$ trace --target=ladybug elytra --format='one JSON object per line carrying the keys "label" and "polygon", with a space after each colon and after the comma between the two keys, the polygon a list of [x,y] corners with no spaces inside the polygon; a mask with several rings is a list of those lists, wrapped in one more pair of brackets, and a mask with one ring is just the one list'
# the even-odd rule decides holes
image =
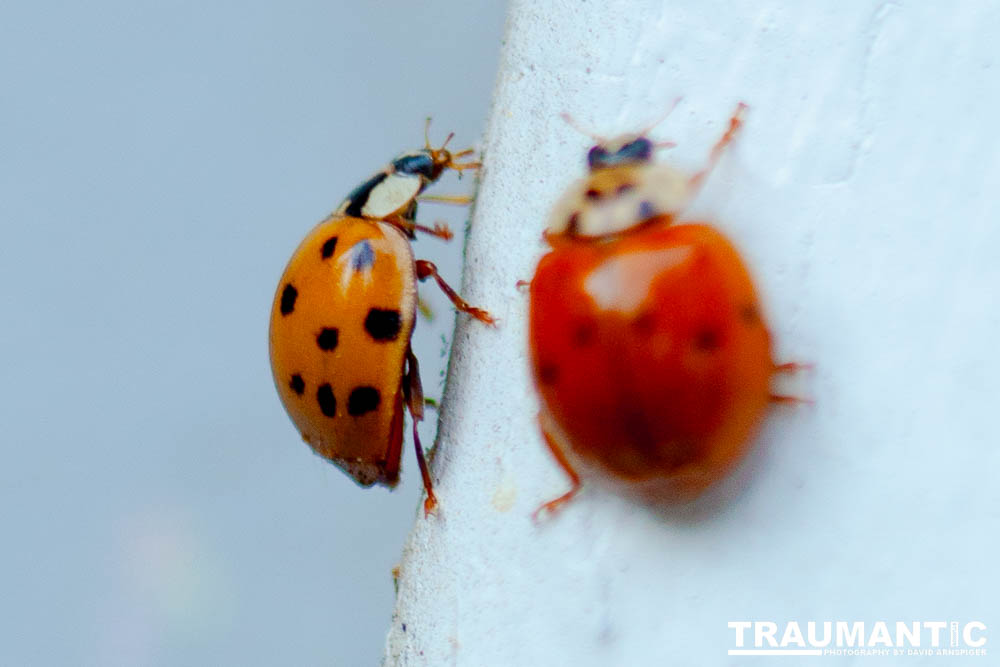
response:
{"label": "ladybug elytra", "polygon": [[[469,150],[453,154],[445,149],[451,134],[440,148],[425,148],[403,154],[352,191],[336,211],[311,230],[293,254],[279,282],[271,312],[269,337],[271,366],[277,391],[292,421],[314,451],[337,465],[363,487],[379,484],[392,488],[398,483],[402,445],[404,408],[410,413],[415,448],[426,491],[425,512],[430,512],[437,503],[416,427],[423,416],[424,402],[417,361],[410,344],[417,305],[417,281],[433,278],[458,309],[489,325],[494,321],[487,312],[469,305],[441,278],[432,262],[414,259],[410,241],[417,231],[448,239],[452,236],[447,226],[426,227],[416,222],[417,197],[445,171],[478,168],[476,162],[456,162],[473,151]],[[438,197],[441,201],[468,203],[465,197]]]}

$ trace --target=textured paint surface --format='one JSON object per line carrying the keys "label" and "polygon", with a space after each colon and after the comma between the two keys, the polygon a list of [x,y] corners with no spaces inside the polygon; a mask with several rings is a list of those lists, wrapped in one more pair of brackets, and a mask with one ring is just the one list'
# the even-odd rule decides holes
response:
{"label": "textured paint surface", "polygon": [[[468,246],[463,294],[501,319],[498,331],[459,323],[434,467],[441,516],[417,521],[402,561],[399,598],[386,646],[389,665],[732,665],[733,620],[982,620],[996,634],[1000,577],[994,565],[1000,531],[996,406],[1000,392],[1000,363],[994,349],[1000,322],[999,142],[994,129],[1000,89],[996,48],[1000,11],[985,1],[946,7],[932,3],[824,2],[527,2],[513,3],[487,140],[484,173]],[[596,488],[587,488],[562,514],[536,527],[531,511],[569,486],[539,440],[525,346],[527,297],[513,288],[518,279],[528,279],[543,248],[538,239],[550,208],[571,181],[582,175],[588,140],[559,120],[568,111],[583,125],[606,136],[637,129],[656,119],[678,94],[685,100],[651,137],[679,143],[660,157],[690,170],[701,165],[738,99],[750,104],[745,128],[685,218],[714,221],[740,248],[753,273],[775,338],[776,358],[813,361],[818,367],[794,388],[815,398],[815,407],[776,411],[764,425],[753,452],[731,481],[695,506],[656,513]],[[514,504],[496,507],[500,489]],[[827,658],[823,664],[848,664],[853,658]],[[939,664],[905,657],[899,664]]]}

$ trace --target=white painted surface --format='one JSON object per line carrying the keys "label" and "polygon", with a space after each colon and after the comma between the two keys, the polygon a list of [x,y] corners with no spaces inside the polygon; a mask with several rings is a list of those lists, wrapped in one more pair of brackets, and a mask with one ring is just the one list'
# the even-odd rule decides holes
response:
{"label": "white painted surface", "polygon": [[[726,656],[736,639],[726,622],[739,620],[982,621],[996,634],[1000,577],[995,566],[1000,520],[997,432],[1000,253],[1000,142],[997,138],[999,9],[990,3],[768,2],[643,1],[539,3],[521,0],[512,4],[467,257],[463,294],[501,318],[497,331],[463,319],[456,334],[434,468],[441,515],[417,521],[403,559],[395,617],[386,644],[389,665],[710,665],[792,663],[788,658]],[[746,464],[727,485],[690,507],[655,513],[591,486],[556,518],[534,526],[529,513],[568,486],[538,438],[526,350],[526,298],[513,285],[532,274],[548,209],[582,169],[588,140],[559,120],[563,110],[603,135],[638,129],[653,120],[679,94],[686,98],[653,136],[680,144],[663,157],[687,169],[698,168],[739,99],[751,105],[745,128],[686,217],[712,220],[738,243],[756,275],[781,360],[809,360],[818,366],[800,387],[817,401],[814,407],[774,411]],[[938,664],[942,658],[889,657],[876,664]],[[829,657],[823,664],[853,664],[855,658]]]}

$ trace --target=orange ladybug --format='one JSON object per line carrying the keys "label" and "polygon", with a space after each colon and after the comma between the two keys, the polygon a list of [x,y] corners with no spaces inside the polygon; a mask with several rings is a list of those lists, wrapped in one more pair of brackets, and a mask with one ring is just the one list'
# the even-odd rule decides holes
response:
{"label": "orange ladybug", "polygon": [[576,495],[583,478],[599,480],[653,502],[691,500],[728,471],[744,454],[769,402],[798,400],[771,394],[770,383],[775,372],[799,368],[794,364],[777,366],[772,359],[771,340],[750,275],[735,247],[716,229],[706,223],[674,223],[741,125],[746,105],[740,104],[703,170],[691,176],[651,160],[656,144],[642,134],[598,143],[588,153],[589,176],[572,185],[553,210],[544,237],[552,249],[540,260],[530,286],[530,349],[534,381],[541,399],[540,423],[546,444],[573,484],[568,492],[538,509],[553,511]]}
{"label": "orange ladybug", "polygon": [[[271,309],[269,341],[271,366],[277,391],[292,421],[315,452],[334,463],[365,488],[377,483],[392,488],[398,483],[403,434],[403,407],[410,411],[415,450],[426,491],[425,512],[429,513],[437,503],[417,431],[424,405],[417,360],[410,347],[417,302],[416,282],[433,277],[457,308],[490,325],[494,321],[487,312],[469,305],[440,277],[433,263],[414,259],[410,243],[417,230],[447,239],[452,235],[446,226],[425,227],[415,221],[418,195],[447,169],[460,171],[479,167],[479,163],[455,161],[473,152],[468,150],[452,154],[445,148],[452,135],[438,149],[427,147],[400,155],[385,168],[353,190],[335,212],[315,227],[298,246],[280,279]],[[441,202],[468,203],[465,197],[434,197]]]}

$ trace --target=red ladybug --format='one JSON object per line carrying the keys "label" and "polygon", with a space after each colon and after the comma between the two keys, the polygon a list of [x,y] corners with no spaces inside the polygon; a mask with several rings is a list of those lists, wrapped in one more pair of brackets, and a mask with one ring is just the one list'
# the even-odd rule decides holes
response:
{"label": "red ladybug", "polygon": [[601,142],[589,149],[589,174],[571,187],[554,209],[544,238],[552,248],[540,261],[530,284],[530,347],[534,379],[542,403],[539,419],[545,441],[573,484],[569,491],[538,509],[553,511],[577,494],[583,478],[600,480],[654,502],[690,500],[723,476],[742,458],[770,402],[798,400],[771,394],[771,377],[777,372],[800,367],[773,363],[771,339],[750,274],[738,252],[725,236],[707,223],[674,223],[741,125],[746,105],[740,104],[703,170],[692,176],[651,160],[656,144],[642,134]]}

